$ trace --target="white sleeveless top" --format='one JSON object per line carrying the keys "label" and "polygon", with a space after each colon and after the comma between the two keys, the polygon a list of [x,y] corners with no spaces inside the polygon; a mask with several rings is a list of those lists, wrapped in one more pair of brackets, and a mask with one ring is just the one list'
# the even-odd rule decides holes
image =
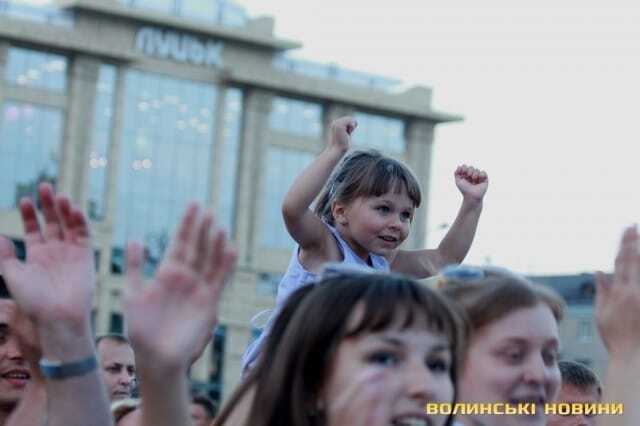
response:
{"label": "white sleeveless top", "polygon": [[[279,284],[276,299],[276,306],[267,324],[259,337],[249,345],[243,356],[242,362],[244,371],[254,363],[258,356],[265,342],[272,324],[280,309],[287,299],[289,295],[299,288],[317,280],[317,274],[307,271],[300,262],[299,257],[299,246],[297,245],[294,250],[287,270]],[[345,240],[343,239],[335,228],[325,223],[325,224],[334,237],[337,243],[344,260],[339,263],[349,264],[353,264],[370,268],[375,270],[387,272],[390,270],[390,265],[385,257],[371,253],[369,255],[370,265],[357,255]]]}

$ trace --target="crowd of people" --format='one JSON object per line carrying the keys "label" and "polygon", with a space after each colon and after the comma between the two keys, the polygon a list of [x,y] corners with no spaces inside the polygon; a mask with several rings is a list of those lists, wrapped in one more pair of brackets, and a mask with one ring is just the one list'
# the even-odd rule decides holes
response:
{"label": "crowd of people", "polygon": [[[129,333],[93,337],[90,319],[96,283],[94,257],[88,223],[82,211],[48,184],[38,186],[40,220],[34,200],[22,199],[20,205],[27,259],[18,260],[11,240],[0,236],[0,273],[6,286],[0,301],[0,425],[105,426],[277,426],[380,426],[625,425],[640,425],[640,241],[636,226],[625,229],[612,275],[598,273],[595,312],[600,334],[609,352],[609,367],[602,383],[584,364],[559,360],[561,345],[558,326],[566,305],[556,293],[506,269],[449,265],[462,263],[473,241],[489,182],[485,172],[463,165],[453,175],[464,200],[452,227],[436,249],[407,250],[400,248],[409,235],[415,210],[421,203],[421,190],[411,171],[402,163],[373,151],[351,151],[351,137],[358,123],[346,116],[331,123],[327,147],[298,177],[284,199],[282,211],[287,229],[297,244],[277,294],[276,307],[262,334],[245,351],[243,377],[219,411],[206,396],[190,393],[188,375],[190,366],[201,356],[215,329],[222,292],[234,270],[237,254],[211,213],[194,204],[189,205],[152,280],[143,278],[144,248],[135,241],[128,245],[123,307]],[[622,415],[594,415],[593,411],[546,414],[545,406],[558,401],[574,405],[612,402],[625,407]],[[477,407],[528,406],[527,412],[501,413]],[[437,276],[435,287],[426,285],[417,279]]]}

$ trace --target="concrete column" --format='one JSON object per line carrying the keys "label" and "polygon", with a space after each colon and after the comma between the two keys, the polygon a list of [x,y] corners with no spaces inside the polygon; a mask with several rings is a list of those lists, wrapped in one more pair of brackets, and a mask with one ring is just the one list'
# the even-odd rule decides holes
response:
{"label": "concrete column", "polygon": [[431,170],[432,150],[434,135],[434,124],[425,120],[413,120],[408,122],[405,132],[405,137],[407,144],[407,153],[408,165],[415,174],[422,191],[422,202],[412,225],[412,229],[408,240],[405,244],[405,248],[412,249],[425,248],[426,240],[427,213]]}
{"label": "concrete column", "polygon": [[69,92],[67,108],[67,115],[62,152],[62,157],[58,187],[62,191],[70,195],[72,199],[82,206],[86,205],[86,197],[85,190],[89,167],[88,156],[91,140],[99,66],[99,61],[93,58],[85,56],[77,56],[73,61],[70,72]]}
{"label": "concrete column", "polygon": [[111,139],[107,154],[106,178],[105,213],[103,220],[95,225],[104,237],[100,246],[101,254],[97,294],[99,308],[96,317],[96,329],[104,333],[108,331],[113,302],[111,285],[122,285],[123,279],[115,280],[111,279],[111,252],[114,222],[116,209],[118,173],[119,167],[126,167],[119,163],[119,159],[122,136],[122,129],[124,105],[124,81],[123,68],[119,67],[117,73],[113,106],[113,117],[111,133]]}
{"label": "concrete column", "polygon": [[214,212],[217,212],[219,208],[220,190],[221,186],[220,181],[222,177],[222,165],[225,160],[223,147],[224,137],[224,125],[225,102],[227,87],[224,85],[219,85],[216,97],[216,104],[210,106],[214,112],[214,119],[215,131],[213,136],[212,155],[213,162],[208,184],[210,205]]}
{"label": "concrete column", "polygon": [[8,54],[9,44],[5,42],[0,41],[0,106],[3,106],[5,88],[4,88],[6,84],[5,80],[6,70],[6,66]]}
{"label": "concrete column", "polygon": [[261,175],[263,150],[269,143],[268,138],[269,115],[271,110],[272,97],[270,93],[255,89],[245,92],[243,111],[243,133],[241,137],[241,146],[238,183],[236,229],[236,239],[239,250],[239,264],[244,266],[252,264],[254,258],[256,234],[256,222],[260,220],[260,213],[258,207],[256,193],[259,189],[259,179]]}

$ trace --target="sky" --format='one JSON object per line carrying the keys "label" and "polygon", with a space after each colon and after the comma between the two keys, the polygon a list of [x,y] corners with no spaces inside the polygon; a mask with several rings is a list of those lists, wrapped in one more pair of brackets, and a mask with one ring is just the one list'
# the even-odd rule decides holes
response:
{"label": "sky", "polygon": [[452,222],[462,199],[452,178],[457,164],[471,164],[489,173],[490,185],[476,238],[465,262],[472,264],[495,264],[533,275],[568,274],[611,269],[623,227],[640,220],[640,193],[638,185],[640,129],[638,116],[640,95],[640,3],[632,1],[554,0],[519,1],[507,0],[441,0],[351,1],[236,0],[254,17],[268,14],[275,18],[275,36],[299,41],[304,45],[293,56],[401,79],[405,83],[433,88],[433,109],[465,116],[464,122],[437,126],[428,203],[428,247],[436,247],[446,231],[439,225]]}

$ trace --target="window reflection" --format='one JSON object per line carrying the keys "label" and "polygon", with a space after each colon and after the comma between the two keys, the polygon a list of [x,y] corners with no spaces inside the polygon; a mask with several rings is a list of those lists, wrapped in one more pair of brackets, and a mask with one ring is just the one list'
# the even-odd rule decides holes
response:
{"label": "window reflection", "polygon": [[18,102],[5,102],[2,108],[2,115],[0,123],[0,185],[0,208],[12,208],[18,205],[19,199],[26,196],[35,198],[37,185],[41,182],[46,181],[53,183],[57,181],[59,170],[59,152],[63,129],[63,113],[58,109]]}
{"label": "window reflection", "polygon": [[141,8],[156,10],[164,12],[169,13],[173,12],[175,1],[173,0],[136,0],[134,1],[130,1],[131,4]]}
{"label": "window reflection", "polygon": [[74,17],[73,13],[67,10],[60,9],[56,4],[56,0],[0,0],[0,14],[5,14],[17,18],[67,27],[73,27],[74,21]]}
{"label": "window reflection", "polygon": [[92,136],[92,143],[89,155],[89,182],[88,209],[89,217],[94,220],[104,219],[105,213],[105,200],[106,194],[108,157],[111,138],[111,131],[113,120],[116,74],[116,66],[102,64],[99,70],[96,95]]}
{"label": "window reflection", "polygon": [[398,90],[401,82],[402,81],[364,72],[351,70],[332,64],[325,64],[293,57],[286,53],[274,56],[273,63],[274,67],[281,70],[314,78],[327,79],[333,80],[359,87],[387,92],[391,93]]}
{"label": "window reflection", "polygon": [[243,7],[230,0],[120,0],[120,2],[128,6],[146,9],[202,21],[218,24],[223,26],[240,28],[245,26],[249,20],[248,14]]}
{"label": "window reflection", "polygon": [[119,177],[117,191],[117,210],[114,228],[114,246],[122,248],[129,239],[136,239],[143,242],[147,248],[149,261],[152,265],[158,262],[169,242],[169,237],[188,203],[193,200],[203,203],[207,202],[209,177],[211,172],[214,127],[213,114],[202,112],[211,111],[215,108],[216,91],[215,86],[136,71],[126,73],[122,144],[119,166]]}
{"label": "window reflection", "polygon": [[275,130],[312,138],[320,138],[322,129],[322,109],[321,105],[309,102],[280,97],[275,97],[272,104],[272,108],[270,116],[270,127]]}
{"label": "window reflection", "polygon": [[8,53],[5,76],[8,81],[16,85],[40,88],[61,92],[65,90],[66,86],[66,79],[67,61],[64,56],[15,47],[10,47]]}
{"label": "window reflection", "polygon": [[314,154],[272,146],[268,148],[266,163],[266,177],[261,188],[263,204],[260,214],[261,220],[261,242],[264,247],[284,249],[290,249],[294,248],[294,243],[286,229],[282,218],[281,207],[286,192],[300,172],[313,160]]}
{"label": "window reflection", "polygon": [[209,17],[212,19],[218,18],[221,8],[219,2],[212,0],[206,0],[196,1],[192,0],[183,2],[182,9],[181,11],[183,16],[196,19],[201,19],[204,17]]}
{"label": "window reflection", "polygon": [[358,112],[353,115],[358,122],[358,130],[354,132],[353,141],[355,147],[368,148],[376,149],[384,153],[392,155],[403,155],[406,149],[406,143],[404,133],[404,122],[398,119],[366,113]]}

